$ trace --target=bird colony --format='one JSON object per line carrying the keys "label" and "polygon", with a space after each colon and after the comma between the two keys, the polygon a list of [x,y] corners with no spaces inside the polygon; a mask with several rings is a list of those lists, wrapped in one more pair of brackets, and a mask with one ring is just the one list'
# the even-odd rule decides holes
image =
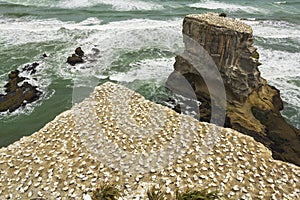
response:
{"label": "bird colony", "polygon": [[61,114],[39,131],[12,144],[5,148],[0,148],[0,199],[82,199],[103,183],[116,183],[123,194],[121,199],[146,199],[146,191],[150,188],[163,189],[170,199],[174,198],[176,189],[183,191],[190,189],[208,189],[212,191],[216,190],[224,197],[231,199],[300,199],[300,168],[294,165],[272,159],[270,151],[265,147],[250,137],[230,129],[221,128],[211,124],[199,122],[191,117],[177,113],[166,107],[150,102],[140,95],[122,86],[108,82],[96,88],[89,98],[78,104],[74,105],[72,109]]}

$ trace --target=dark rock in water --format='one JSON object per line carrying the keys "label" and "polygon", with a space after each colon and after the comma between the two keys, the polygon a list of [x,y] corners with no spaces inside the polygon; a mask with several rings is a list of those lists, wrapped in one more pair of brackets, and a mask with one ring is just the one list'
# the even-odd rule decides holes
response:
{"label": "dark rock in water", "polygon": [[82,57],[84,56],[84,52],[82,51],[81,47],[77,47],[75,50],[75,54],[72,54],[72,56],[69,56],[67,59],[67,63],[73,66],[78,63],[83,63],[84,61]]}
{"label": "dark rock in water", "polygon": [[73,66],[78,63],[83,63],[83,59],[75,54],[71,54],[73,55],[69,57],[68,56],[67,63]]}
{"label": "dark rock in water", "polygon": [[220,13],[219,16],[222,17],[227,17],[227,14],[225,13]]}
{"label": "dark rock in water", "polygon": [[11,71],[9,75],[8,74],[9,79],[13,79],[17,78],[20,72],[19,70],[13,70],[15,71]]}
{"label": "dark rock in water", "polygon": [[78,56],[83,57],[84,55],[84,53],[82,49],[80,48],[82,47],[77,47],[75,50],[75,52]]}
{"label": "dark rock in water", "polygon": [[[259,60],[259,55],[253,45],[252,27],[233,19],[221,17],[217,14],[200,14],[198,15],[189,15],[184,18],[183,29],[185,49],[183,54],[176,57],[176,61],[174,65],[174,71],[169,77],[166,84],[168,88],[183,96],[189,97],[191,92],[188,88],[191,88],[192,92],[201,103],[199,107],[200,119],[209,123],[213,115],[218,118],[218,108],[223,106],[219,95],[221,90],[217,86],[216,79],[218,72],[225,91],[225,116],[219,115],[225,119],[224,124],[229,127],[251,136],[255,139],[271,149],[274,158],[293,163],[300,166],[300,131],[289,124],[285,121],[280,112],[283,108],[283,104],[281,99],[279,90],[269,85],[266,80],[261,77],[258,68],[260,64]],[[188,87],[180,84],[182,77],[189,83]],[[215,65],[216,71],[213,71]]]}
{"label": "dark rock in water", "polygon": [[46,53],[45,52],[42,56],[45,58],[46,57],[48,57]]}
{"label": "dark rock in water", "polygon": [[[40,96],[42,93],[34,86],[33,86],[27,82],[24,82],[21,86],[17,85],[26,79],[25,78],[19,76],[20,71],[16,70],[9,73],[8,77],[9,77],[8,82],[4,87],[7,89],[5,90],[6,94],[0,94],[0,112],[2,112],[7,111],[12,112],[20,107],[37,100]],[[30,67],[38,66],[37,65],[39,64],[35,64]]]}
{"label": "dark rock in water", "polygon": [[4,87],[5,89],[6,87],[5,92],[8,93],[15,91],[18,87],[18,83],[19,83],[25,80],[25,78],[23,77],[19,77],[19,72],[20,74],[19,70],[14,70],[13,72],[12,70],[8,76],[9,77],[8,82]]}
{"label": "dark rock in water", "polygon": [[37,68],[38,65],[39,67],[39,63],[35,62],[31,64],[29,64],[24,66],[22,70],[25,71],[30,72],[30,75],[32,75],[36,73],[37,72],[36,68]]}
{"label": "dark rock in water", "polygon": [[32,62],[32,67],[35,68],[40,65],[38,64],[40,63],[35,62],[33,64]]}

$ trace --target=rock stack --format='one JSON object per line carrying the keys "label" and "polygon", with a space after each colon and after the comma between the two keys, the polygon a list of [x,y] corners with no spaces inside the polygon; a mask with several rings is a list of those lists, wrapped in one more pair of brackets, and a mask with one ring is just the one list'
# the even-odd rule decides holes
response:
{"label": "rock stack", "polygon": [[[280,95],[279,90],[269,85],[266,80],[261,77],[258,68],[260,64],[258,60],[259,56],[257,50],[253,45],[253,36],[251,27],[237,20],[217,15],[219,14],[207,13],[205,14],[192,14],[185,17],[183,24],[183,31],[185,47],[184,54],[176,56],[176,61],[174,65],[174,71],[169,77],[166,86],[180,95],[187,96],[187,88],[181,84],[178,84],[180,77],[184,77],[190,85],[197,98],[201,103],[200,107],[200,120],[209,122],[213,114],[217,112],[211,109],[217,107],[226,110],[225,115],[216,115],[225,118],[225,126],[229,127],[251,136],[272,150],[274,158],[300,165],[300,131],[287,123],[280,113],[283,108],[283,104]],[[220,97],[223,88],[213,82],[221,82],[226,94]],[[226,99],[225,105],[219,105],[220,100]],[[219,73],[221,81],[217,78]]]}

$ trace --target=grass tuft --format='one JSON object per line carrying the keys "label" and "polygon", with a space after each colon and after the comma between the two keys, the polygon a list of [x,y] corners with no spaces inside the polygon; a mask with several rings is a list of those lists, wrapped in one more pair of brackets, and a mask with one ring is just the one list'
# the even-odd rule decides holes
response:
{"label": "grass tuft", "polygon": [[195,190],[187,191],[183,193],[180,193],[177,189],[176,194],[176,200],[219,200],[222,198],[218,195],[218,191],[208,192],[208,189],[205,189],[205,190],[198,191],[200,190]]}
{"label": "grass tuft", "polygon": [[156,189],[152,188],[147,191],[147,196],[149,200],[166,200],[165,193],[159,190],[154,190]]}
{"label": "grass tuft", "polygon": [[116,186],[116,184],[113,184],[103,183],[93,192],[92,196],[92,200],[116,200],[121,196],[121,192],[120,191]]}
{"label": "grass tuft", "polygon": [[252,55],[253,58],[258,59],[259,59],[259,54],[256,50]]}

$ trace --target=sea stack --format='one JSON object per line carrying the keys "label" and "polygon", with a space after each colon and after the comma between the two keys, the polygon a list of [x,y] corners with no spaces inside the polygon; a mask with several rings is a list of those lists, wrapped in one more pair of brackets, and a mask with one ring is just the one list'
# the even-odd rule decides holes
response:
{"label": "sea stack", "polygon": [[[180,77],[184,77],[190,84],[198,100],[201,101],[200,110],[200,120],[209,122],[212,115],[212,107],[218,107],[215,96],[219,93],[211,94],[212,90],[221,90],[217,88],[213,89],[209,88],[206,80],[213,80],[217,77],[215,72],[208,72],[215,65],[223,83],[226,95],[226,103],[225,126],[229,127],[251,136],[272,150],[274,158],[300,165],[300,131],[289,124],[285,121],[280,112],[283,108],[283,104],[281,99],[279,90],[272,86],[268,85],[267,81],[261,77],[258,67],[260,64],[258,51],[253,45],[253,33],[251,27],[237,20],[211,13],[204,14],[192,14],[185,17],[183,24],[183,30],[185,49],[184,54],[176,56],[176,61],[174,65],[174,71],[169,77],[166,83],[167,87],[179,94],[186,96],[186,88],[178,85],[177,81]],[[198,67],[206,69],[200,72],[191,61],[195,61],[196,57]]]}

